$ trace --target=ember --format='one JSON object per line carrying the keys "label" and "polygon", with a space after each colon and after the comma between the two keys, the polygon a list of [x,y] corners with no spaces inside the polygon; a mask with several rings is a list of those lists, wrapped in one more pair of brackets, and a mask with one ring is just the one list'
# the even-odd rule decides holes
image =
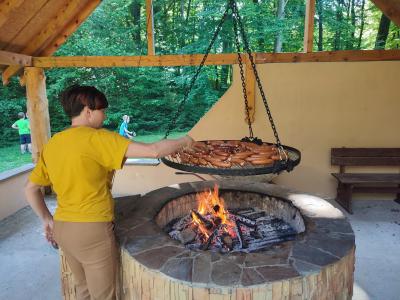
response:
{"label": "ember", "polygon": [[217,186],[215,186],[213,191],[209,190],[196,194],[198,205],[197,209],[193,209],[189,214],[181,218],[174,219],[165,226],[164,230],[173,238],[183,243],[187,248],[192,249],[217,251],[224,253],[233,251],[238,252],[251,252],[263,249],[277,243],[294,239],[297,232],[287,223],[280,219],[273,216],[269,215],[264,211],[257,208],[236,208],[228,211],[223,200],[219,195]]}

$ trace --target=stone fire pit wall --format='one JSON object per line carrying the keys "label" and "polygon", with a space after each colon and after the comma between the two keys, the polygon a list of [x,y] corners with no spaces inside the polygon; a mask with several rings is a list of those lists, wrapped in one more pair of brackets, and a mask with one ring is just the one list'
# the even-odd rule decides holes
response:
{"label": "stone fire pit wall", "polygon": [[[277,215],[283,209],[280,217],[287,220],[293,219],[291,224],[300,233],[294,241],[285,242],[255,253],[239,253],[221,254],[208,251],[190,251],[162,231],[162,226],[175,217],[183,215],[194,205],[192,194],[213,187],[215,182],[206,181],[180,184],[159,189],[142,196],[123,197],[116,200],[116,234],[121,246],[121,258],[120,299],[149,299],[172,300],[190,299],[197,300],[286,299],[351,299],[353,290],[354,256],[355,249],[354,234],[349,223],[340,211],[321,198],[291,191],[279,186],[265,183],[245,183],[241,184],[236,181],[218,181],[221,195],[249,193],[256,195],[257,206],[263,209],[273,207]],[[65,260],[62,260],[62,274],[64,294],[64,299],[74,299],[74,288]],[[253,203],[243,203],[243,208]]]}

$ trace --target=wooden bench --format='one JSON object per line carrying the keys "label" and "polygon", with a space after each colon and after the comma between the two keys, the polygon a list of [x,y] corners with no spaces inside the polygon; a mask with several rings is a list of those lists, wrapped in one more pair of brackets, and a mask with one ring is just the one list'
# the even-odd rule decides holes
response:
{"label": "wooden bench", "polygon": [[345,166],[355,166],[359,167],[366,166],[400,166],[400,148],[331,148],[331,165],[340,166],[340,173],[331,173],[338,180],[337,196],[335,200],[350,213],[352,214],[352,193],[396,193],[396,199],[394,200],[400,204],[400,173],[345,173]]}

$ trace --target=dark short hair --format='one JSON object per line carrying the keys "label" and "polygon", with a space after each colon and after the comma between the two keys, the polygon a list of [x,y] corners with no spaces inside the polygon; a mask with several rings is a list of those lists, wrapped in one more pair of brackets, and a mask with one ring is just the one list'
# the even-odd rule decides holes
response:
{"label": "dark short hair", "polygon": [[72,118],[77,116],[81,113],[85,106],[92,110],[104,109],[108,107],[108,102],[105,95],[96,88],[92,86],[83,86],[75,85],[68,88],[61,94],[60,101],[63,108],[68,117]]}
{"label": "dark short hair", "polygon": [[25,118],[25,114],[23,112],[19,112],[18,115],[19,118]]}

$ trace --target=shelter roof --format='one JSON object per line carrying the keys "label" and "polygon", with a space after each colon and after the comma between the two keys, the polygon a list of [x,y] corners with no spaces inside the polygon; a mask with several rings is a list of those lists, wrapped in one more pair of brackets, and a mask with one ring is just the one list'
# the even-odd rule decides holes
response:
{"label": "shelter roof", "polygon": [[[0,50],[18,54],[23,54],[30,57],[19,56],[21,60],[31,57],[46,56],[51,56],[82,23],[93,11],[101,2],[101,0],[4,0],[0,2]],[[393,22],[400,26],[400,0],[372,0]],[[0,60],[0,70],[3,74],[7,71],[10,77],[22,68],[5,63]]]}

